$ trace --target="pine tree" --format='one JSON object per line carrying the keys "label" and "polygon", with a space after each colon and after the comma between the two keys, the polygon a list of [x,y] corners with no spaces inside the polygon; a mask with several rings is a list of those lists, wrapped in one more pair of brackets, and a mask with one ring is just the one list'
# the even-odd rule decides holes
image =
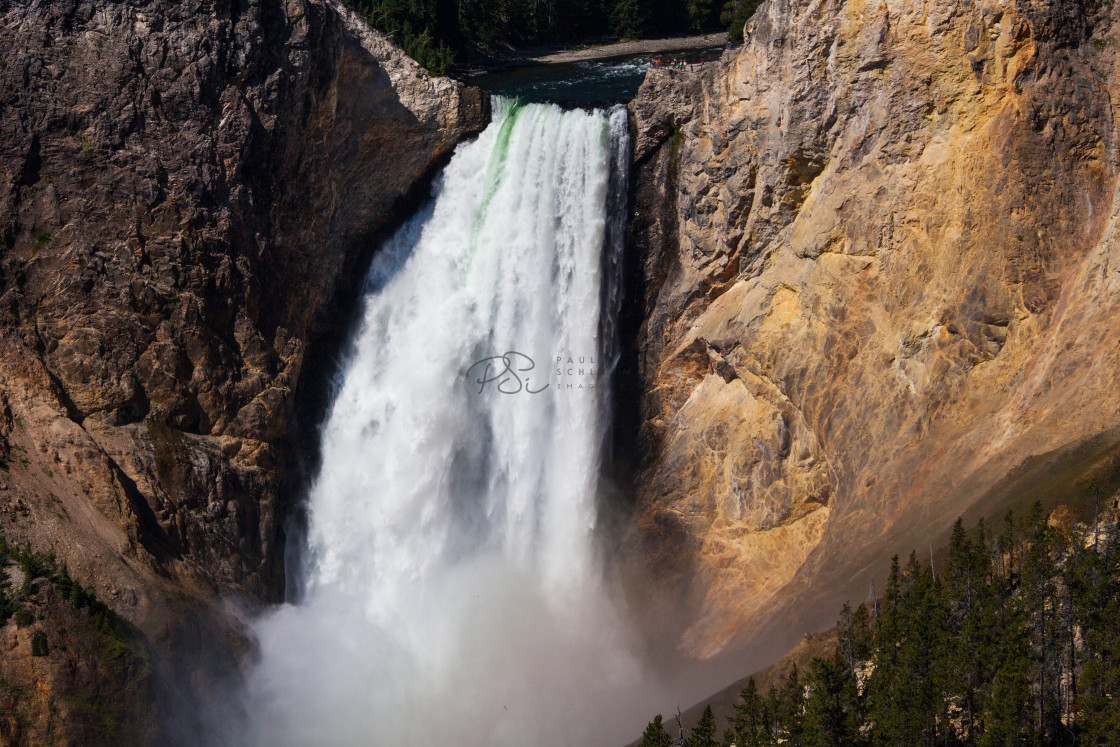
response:
{"label": "pine tree", "polygon": [[740,42],[744,41],[744,27],[757,8],[761,4],[761,0],[730,0],[724,5],[721,17],[728,29],[728,36],[731,41]]}
{"label": "pine tree", "polygon": [[984,678],[983,628],[978,623],[987,559],[977,555],[973,542],[964,529],[962,520],[958,518],[953,528],[942,586],[945,599],[947,628],[949,633],[947,656],[943,670],[946,695],[955,700],[955,707],[960,709],[958,730],[966,743],[973,737],[976,727],[976,720],[980,710],[980,688]]}
{"label": "pine tree", "polygon": [[842,608],[838,625],[839,632],[838,641],[839,652],[844,660],[847,669],[850,673],[854,674],[858,664],[866,660],[870,657],[872,649],[872,638],[870,614],[866,605],[862,603],[854,613],[846,601]]}
{"label": "pine tree", "polygon": [[1054,560],[1057,542],[1054,531],[1043,514],[1041,505],[1036,501],[1022,529],[1022,534],[1027,540],[1023,561],[1021,591],[1027,614],[1026,620],[1031,643],[1032,663],[1031,670],[1032,690],[1035,695],[1035,729],[1044,740],[1051,743],[1055,742],[1061,730],[1059,702],[1060,672],[1064,648],[1059,644],[1060,634],[1057,629],[1055,576],[1057,571]]}
{"label": "pine tree", "polygon": [[804,689],[801,682],[800,673],[796,665],[793,665],[779,694],[776,703],[774,721],[776,729],[771,732],[773,738],[772,743],[777,744],[779,740],[789,747],[800,747],[802,738],[804,703]]}
{"label": "pine tree", "polygon": [[804,721],[801,743],[806,747],[845,747],[858,744],[860,720],[856,706],[856,685],[854,677],[843,662],[842,652],[838,650],[838,655],[830,658],[813,658],[806,681],[808,693],[805,704]]}
{"label": "pine tree", "polygon": [[696,725],[690,732],[688,737],[684,742],[685,747],[714,747],[717,743],[715,739],[716,726],[714,716],[710,705],[707,705]]}
{"label": "pine tree", "polygon": [[874,726],[871,732],[876,744],[920,744],[937,738],[939,724],[944,724],[946,705],[940,667],[946,648],[943,611],[938,598],[938,584],[929,568],[923,569],[912,552],[905,574],[899,575],[896,557],[892,562],[891,576],[888,582],[888,595],[897,601],[886,605],[877,631],[875,668],[868,682],[870,716]]}
{"label": "pine tree", "polygon": [[1094,528],[1094,541],[1067,565],[1066,582],[1070,587],[1075,619],[1081,629],[1083,645],[1080,657],[1083,664],[1077,690],[1077,726],[1082,736],[1081,743],[1089,745],[1120,745],[1120,553],[1115,545],[1120,538],[1114,527]]}
{"label": "pine tree", "polygon": [[687,10],[689,22],[689,28],[693,31],[702,31],[706,29],[711,28],[718,19],[718,11],[719,7],[714,0],[688,0],[687,6]]}
{"label": "pine tree", "polygon": [[1006,638],[1000,654],[1000,661],[992,685],[989,705],[986,710],[984,731],[979,741],[981,747],[1024,745],[1033,743],[1030,714],[1033,706],[1029,682],[1030,657],[1029,644],[1024,635],[1017,631]]}
{"label": "pine tree", "polygon": [[644,36],[648,19],[639,0],[615,0],[610,15],[610,27],[612,32],[622,38],[636,39]]}
{"label": "pine tree", "polygon": [[640,747],[672,747],[672,740],[670,735],[663,726],[663,721],[662,717],[659,713],[647,726],[640,742]]}
{"label": "pine tree", "polygon": [[[1008,513],[1003,533],[997,538],[983,521],[970,536],[959,520],[953,528],[944,571],[936,575],[912,554],[904,570],[894,557],[881,606],[874,620],[865,604],[853,611],[846,603],[840,611],[837,644],[833,657],[814,659],[804,680],[794,667],[784,685],[761,697],[753,680],[745,687],[723,744],[739,747],[821,745],[978,745],[982,747],[1042,745],[1120,745],[1120,532],[1109,522],[1068,535],[1053,527],[1037,504],[1024,519]],[[861,690],[857,677],[869,659],[872,670]],[[706,723],[692,735],[710,734],[714,730]]]}
{"label": "pine tree", "polygon": [[740,693],[740,702],[735,705],[734,712],[730,719],[731,731],[736,747],[754,747],[761,745],[768,744],[769,738],[768,720],[764,701],[760,696],[754,678],[750,677],[746,686]]}

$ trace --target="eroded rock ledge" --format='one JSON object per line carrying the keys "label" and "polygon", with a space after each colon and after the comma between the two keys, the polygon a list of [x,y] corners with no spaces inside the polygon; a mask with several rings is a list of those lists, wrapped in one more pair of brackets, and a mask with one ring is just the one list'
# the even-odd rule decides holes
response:
{"label": "eroded rock ledge", "polygon": [[[202,618],[218,591],[274,600],[282,589],[281,498],[292,481],[296,393],[309,368],[327,364],[307,357],[316,339],[329,332],[338,299],[351,292],[377,235],[397,222],[427,178],[463,136],[484,127],[489,102],[477,90],[429,76],[337,0],[19,1],[0,5],[0,427],[0,529],[9,540],[55,551],[76,577],[149,636],[158,651],[202,646],[214,636],[182,641],[184,618]],[[26,702],[24,739],[41,737],[52,718],[45,701]],[[18,645],[0,657],[28,655]]]}
{"label": "eroded rock ledge", "polygon": [[1120,245],[1117,241],[1117,142],[1114,14],[1111,6],[1080,0],[881,2],[768,0],[748,24],[744,46],[701,71],[652,70],[631,107],[636,129],[632,246],[641,270],[644,309],[633,372],[642,391],[638,514],[626,553],[664,607],[685,611],[681,646],[690,656],[711,657],[730,645],[767,640],[772,656],[807,630],[828,625],[841,600],[865,597],[873,563],[892,550],[922,546],[1024,459],[1106,434],[1120,424]]}

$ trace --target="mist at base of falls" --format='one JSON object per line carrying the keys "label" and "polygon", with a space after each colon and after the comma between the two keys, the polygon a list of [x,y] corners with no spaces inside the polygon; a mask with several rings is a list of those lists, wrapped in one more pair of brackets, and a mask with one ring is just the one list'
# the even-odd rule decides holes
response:
{"label": "mist at base of falls", "polygon": [[473,142],[462,144],[433,188],[433,200],[380,250],[369,273],[362,319],[322,435],[322,466],[310,493],[300,597],[253,622],[260,658],[247,677],[245,742],[262,745],[620,745],[634,739],[665,697],[608,589],[594,539],[600,456],[608,412],[607,381],[615,353],[620,223],[609,214],[625,207],[627,124],[625,111],[565,111],[556,106],[495,100],[493,123]]}
{"label": "mist at base of falls", "polygon": [[606,597],[594,592],[577,599],[549,599],[535,579],[493,556],[475,559],[448,571],[428,591],[428,603],[417,605],[419,614],[391,631],[370,623],[346,600],[320,601],[308,608],[286,607],[259,626],[260,644],[268,654],[253,679],[254,743],[274,745],[623,745],[639,734],[652,709],[647,674],[632,651],[624,628]]}

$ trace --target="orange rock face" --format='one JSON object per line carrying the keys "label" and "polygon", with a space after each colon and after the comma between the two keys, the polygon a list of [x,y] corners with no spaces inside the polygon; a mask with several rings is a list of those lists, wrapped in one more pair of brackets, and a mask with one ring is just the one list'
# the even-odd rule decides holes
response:
{"label": "orange rock face", "polygon": [[872,564],[891,548],[923,547],[1024,459],[1085,441],[1112,447],[1120,420],[1120,244],[1117,240],[1117,141],[1112,10],[1081,2],[811,2],[770,0],[750,20],[743,47],[698,73],[652,70],[631,108],[636,121],[636,203],[632,222],[645,302],[635,374],[642,390],[638,514],[629,544],[631,562],[674,607],[689,609],[680,640],[687,654],[703,658],[766,635],[795,640],[805,629],[828,623],[842,598],[866,591]]}

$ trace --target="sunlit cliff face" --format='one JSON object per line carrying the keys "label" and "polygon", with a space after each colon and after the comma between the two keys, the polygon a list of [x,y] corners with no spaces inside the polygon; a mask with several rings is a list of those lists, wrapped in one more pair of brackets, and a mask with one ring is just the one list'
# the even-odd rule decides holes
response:
{"label": "sunlit cliff face", "polygon": [[939,543],[958,515],[983,504],[987,490],[1027,459],[1104,435],[1119,422],[1116,332],[1116,142],[1112,100],[1116,73],[1110,44],[1115,11],[1075,0],[975,3],[889,1],[881,3],[767,2],[751,18],[743,46],[711,69],[688,75],[653,69],[630,107],[635,119],[635,226],[647,294],[640,338],[643,464],[635,541],[624,553],[653,574],[649,594],[674,590],[695,614],[681,641],[691,655],[710,658],[745,642],[792,645],[803,631],[830,626],[843,599],[861,599],[891,553]]}

